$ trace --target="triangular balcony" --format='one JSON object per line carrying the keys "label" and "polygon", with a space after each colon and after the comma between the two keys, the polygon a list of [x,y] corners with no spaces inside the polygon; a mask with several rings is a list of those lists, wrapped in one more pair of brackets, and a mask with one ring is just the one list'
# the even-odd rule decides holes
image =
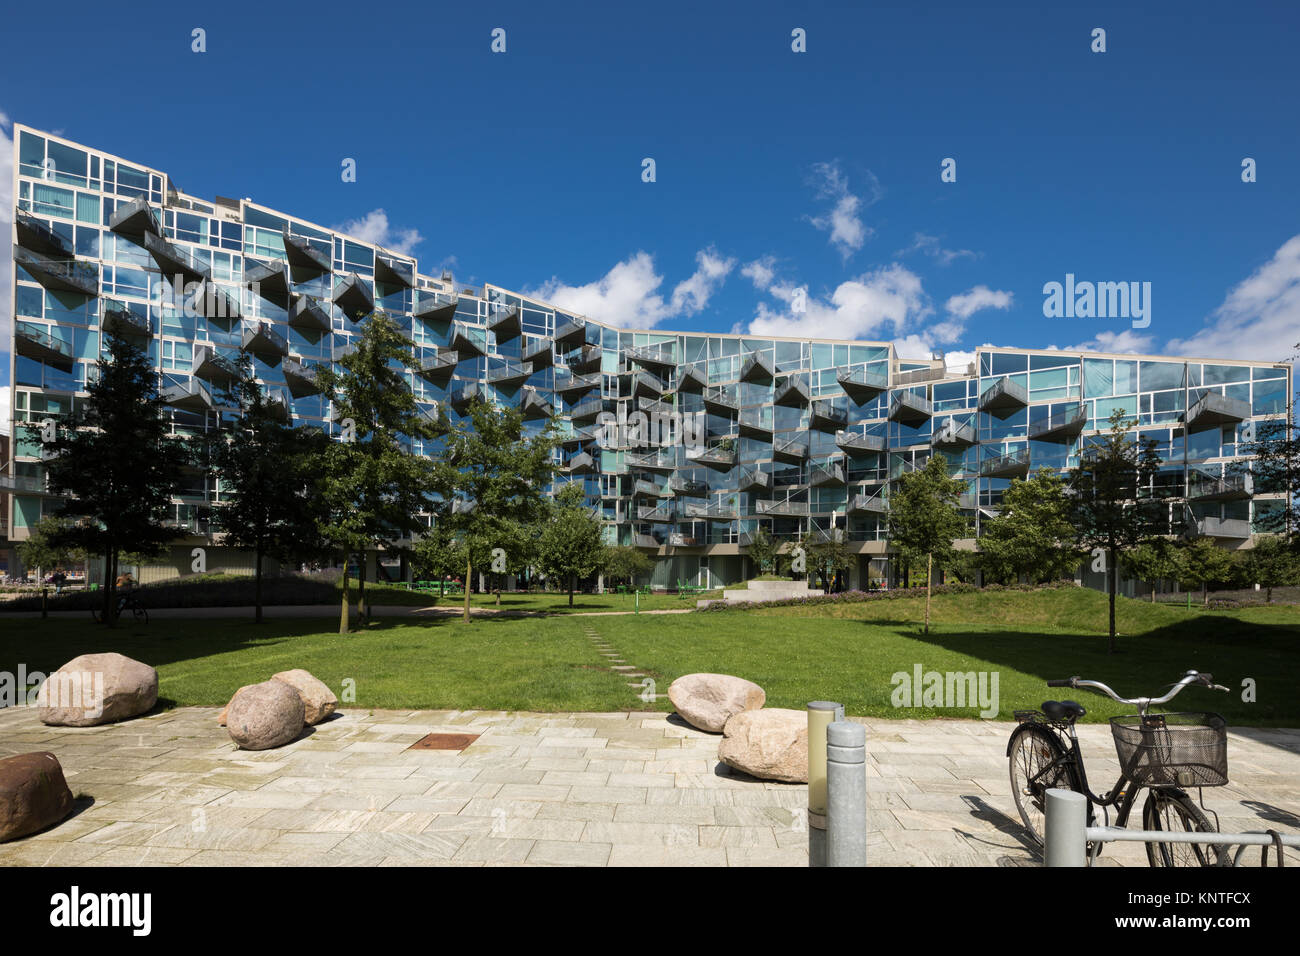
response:
{"label": "triangular balcony", "polygon": [[502,308],[489,316],[487,320],[487,328],[494,333],[498,344],[507,342],[519,336],[522,332],[519,306],[510,306]]}
{"label": "triangular balcony", "polygon": [[557,316],[557,321],[554,339],[556,345],[562,350],[572,349],[585,344],[587,328],[585,320],[575,317],[563,317]]}
{"label": "triangular balcony", "polygon": [[738,489],[743,492],[769,491],[772,485],[772,474],[754,466],[747,466],[738,473]]}
{"label": "triangular balcony", "polygon": [[373,292],[368,282],[355,273],[349,273],[334,289],[333,302],[355,323],[375,310]]}
{"label": "triangular balcony", "polygon": [[717,386],[704,389],[703,403],[707,412],[724,417],[735,416],[739,408],[739,400],[723,386]]}
{"label": "triangular balcony", "polygon": [[898,391],[893,394],[888,416],[890,420],[913,426],[918,426],[925,423],[932,415],[932,406],[929,400],[910,391]]}
{"label": "triangular balcony", "polygon": [[453,376],[459,361],[459,354],[453,350],[436,352],[421,358],[415,369],[416,373],[426,381],[444,389]]}
{"label": "triangular balcony", "polygon": [[676,362],[669,352],[658,348],[646,347],[628,347],[623,350],[624,358],[641,366],[652,369],[658,377],[666,377],[676,366]]}
{"label": "triangular balcony", "polygon": [[677,520],[677,506],[674,501],[652,506],[637,506],[637,520],[655,523],[671,524]]}
{"label": "triangular balcony", "polygon": [[632,382],[632,395],[636,397],[647,396],[658,400],[663,394],[665,390],[662,382],[654,376],[646,372],[638,372],[633,375]]}
{"label": "triangular balcony", "polygon": [[193,259],[189,253],[165,239],[147,232],[143,238],[144,248],[150,253],[163,277],[177,290],[189,284],[196,284],[207,281],[211,278],[210,268]]}
{"label": "triangular balcony", "polygon": [[603,350],[597,345],[584,345],[568,358],[568,368],[576,375],[582,375],[601,372],[603,360]]}
{"label": "triangular balcony", "polygon": [[846,482],[844,465],[840,462],[832,460],[825,462],[809,464],[808,469],[808,480],[810,485],[814,487],[843,487]]}
{"label": "triangular balcony", "polygon": [[282,235],[285,251],[285,258],[289,265],[295,282],[314,278],[331,271],[331,258],[330,253],[315,246],[312,241],[305,237],[289,234],[286,230]]}
{"label": "triangular balcony", "polygon": [[188,382],[170,384],[163,389],[160,395],[162,404],[185,411],[200,413],[210,410],[214,407],[211,391],[205,384],[196,378],[191,378]]}
{"label": "triangular balcony", "polygon": [[1029,405],[1029,389],[1004,375],[981,394],[978,405],[978,410],[1004,418]]}
{"label": "triangular balcony", "polygon": [[413,287],[415,279],[413,263],[409,261],[377,254],[375,258],[375,277],[376,281],[389,285],[408,289]]}
{"label": "triangular balcony", "polygon": [[866,404],[888,390],[888,380],[886,376],[866,371],[865,367],[843,371],[837,375],[837,381],[848,397],[858,405]]}
{"label": "triangular balcony", "polygon": [[526,388],[519,406],[525,421],[538,420],[550,418],[555,414],[554,406],[542,396],[541,392],[533,388]]}
{"label": "triangular balcony", "polygon": [[288,325],[305,332],[327,333],[332,331],[332,317],[316,298],[308,295],[299,294],[294,296],[289,310]]}
{"label": "triangular balcony", "polygon": [[601,376],[597,374],[582,375],[572,374],[562,377],[557,371],[555,381],[555,391],[567,402],[572,402],[588,392],[601,386]]}
{"label": "triangular balcony", "polygon": [[1246,401],[1230,398],[1218,392],[1207,392],[1188,409],[1184,417],[1185,423],[1191,428],[1199,430],[1208,427],[1239,423],[1249,418],[1252,412],[1251,405]]}
{"label": "triangular balcony", "polygon": [[486,376],[488,383],[500,389],[511,390],[523,384],[533,374],[531,368],[517,363],[507,362],[498,367],[489,369]]}
{"label": "triangular balcony", "polygon": [[570,409],[570,417],[574,424],[593,422],[605,411],[605,403],[603,397],[597,395],[583,401]]}
{"label": "triangular balcony", "polygon": [[643,479],[639,479],[633,484],[632,495],[633,498],[658,498],[663,496],[665,492],[663,487],[652,481]]}
{"label": "triangular balcony", "polygon": [[770,442],[773,437],[773,428],[770,414],[764,414],[768,409],[746,409],[739,412],[737,429],[740,436],[756,440]]}
{"label": "triangular balcony", "polygon": [[858,493],[852,496],[848,503],[847,510],[849,514],[866,514],[870,513],[879,514],[887,513],[887,503],[882,489],[872,493]]}
{"label": "triangular balcony", "polygon": [[259,263],[245,269],[244,280],[246,285],[262,298],[282,306],[287,302],[290,294],[290,285],[288,265],[284,260],[277,260],[266,263]]}
{"label": "triangular balcony", "polygon": [[1001,478],[1024,478],[1028,475],[1030,464],[1030,456],[1028,448],[1021,448],[1005,454],[985,459],[980,462],[979,473],[982,477]]}
{"label": "triangular balcony", "polygon": [[97,295],[99,286],[99,270],[95,265],[68,259],[56,259],[36,253],[20,247],[13,247],[14,261],[29,273],[40,285],[51,291],[72,293],[89,296]]}
{"label": "triangular balcony", "polygon": [[686,457],[689,462],[721,471],[730,470],[736,463],[736,449],[720,446],[714,446],[707,448],[686,452]]}
{"label": "triangular balcony", "polygon": [[1189,501],[1208,502],[1217,502],[1247,500],[1253,496],[1254,490],[1253,476],[1249,473],[1235,473],[1221,477],[1193,471],[1189,476],[1187,497]]}
{"label": "triangular balcony", "polygon": [[1028,438],[1032,440],[1058,442],[1067,442],[1072,440],[1082,432],[1088,420],[1087,406],[1083,402],[1069,408],[1051,413],[1045,417],[1030,421],[1028,429]]}
{"label": "triangular balcony", "polygon": [[660,450],[643,453],[635,453],[629,452],[625,454],[624,462],[628,470],[669,474],[676,469],[676,463],[675,456],[666,455]]}
{"label": "triangular balcony", "polygon": [[785,407],[805,408],[810,401],[809,388],[806,379],[801,375],[795,375],[790,377],[776,387],[773,404]]}
{"label": "triangular balcony", "polygon": [[139,242],[145,234],[160,236],[162,232],[157,215],[143,196],[126,203],[119,203],[110,218],[109,225],[110,230]]}
{"label": "triangular balcony", "polygon": [[521,360],[530,364],[535,372],[550,367],[554,364],[554,342],[548,337],[542,337],[529,340],[525,338],[525,343],[521,350]]}
{"label": "triangular balcony", "polygon": [[294,398],[321,393],[322,388],[318,380],[318,373],[316,367],[312,365],[307,365],[295,358],[287,357],[282,361],[281,368],[284,375],[286,384]]}
{"label": "triangular balcony", "polygon": [[217,386],[229,386],[238,379],[238,369],[235,361],[221,354],[215,347],[205,344],[199,344],[194,347],[193,360],[193,374]]}
{"label": "triangular balcony", "polygon": [[124,302],[107,299],[102,302],[100,325],[104,331],[114,331],[122,335],[130,335],[148,338],[153,336],[149,316],[139,314]]}
{"label": "triangular balcony", "polygon": [[676,497],[704,497],[710,492],[707,482],[696,479],[689,479],[679,476],[675,476],[668,482],[668,487]]}
{"label": "triangular balcony", "polygon": [[484,401],[483,387],[477,382],[468,382],[450,393],[448,397],[448,404],[459,414],[464,415],[475,401]]}
{"label": "triangular balcony", "polygon": [[932,439],[932,444],[937,448],[943,447],[952,448],[964,448],[969,447],[977,443],[977,437],[976,428],[973,422],[969,420],[963,421],[954,417],[949,416],[937,424]]}
{"label": "triangular balcony", "polygon": [[749,353],[742,364],[739,377],[740,381],[763,384],[770,384],[774,378],[774,371],[771,360],[765,352],[754,351]]}
{"label": "triangular balcony", "polygon": [[19,320],[15,324],[14,339],[16,351],[18,355],[70,372],[75,364],[72,343],[56,337],[44,326]]}
{"label": "triangular balcony", "polygon": [[735,508],[720,502],[709,502],[699,503],[691,502],[684,505],[683,512],[686,518],[690,519],[723,522],[734,520],[738,517]]}
{"label": "triangular balcony", "polygon": [[566,465],[566,471],[571,474],[590,474],[597,473],[599,469],[598,465],[591,455],[585,452],[582,452],[573,456]]}
{"label": "triangular balcony", "polygon": [[707,374],[696,365],[681,366],[678,372],[676,389],[680,392],[696,394],[702,393],[707,386]]}
{"label": "triangular balcony", "polygon": [[886,451],[887,443],[885,436],[840,430],[836,432],[835,438],[836,444],[842,451],[852,454],[880,453]]}
{"label": "triangular balcony", "polygon": [[833,402],[826,400],[817,400],[812,402],[810,421],[810,427],[815,430],[833,433],[843,428],[847,423],[848,417],[847,410],[836,407]]}
{"label": "triangular balcony", "polygon": [[44,221],[21,209],[16,212],[15,229],[18,245],[39,255],[62,259],[73,258],[74,250],[70,242],[66,240]]}
{"label": "triangular balcony", "polygon": [[800,516],[809,514],[809,504],[805,501],[797,501],[789,499],[766,500],[756,499],[754,503],[756,513],[760,515],[791,516]]}
{"label": "triangular balcony", "polygon": [[808,458],[809,450],[808,443],[803,437],[797,437],[775,440],[773,447],[773,458],[777,461],[792,464],[800,464]]}
{"label": "triangular balcony", "polygon": [[413,311],[414,317],[427,323],[436,324],[444,324],[453,321],[458,303],[458,296],[443,293],[420,292],[421,299]]}
{"label": "triangular balcony", "polygon": [[242,331],[240,350],[262,356],[283,357],[288,355],[288,339],[267,322],[247,323]]}

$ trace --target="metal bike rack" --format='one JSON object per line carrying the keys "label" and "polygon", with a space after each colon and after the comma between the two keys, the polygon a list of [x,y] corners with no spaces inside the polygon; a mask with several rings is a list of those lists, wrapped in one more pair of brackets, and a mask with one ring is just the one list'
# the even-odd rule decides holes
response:
{"label": "metal bike rack", "polygon": [[1234,857],[1234,865],[1239,863],[1246,846],[1300,848],[1300,835],[1279,833],[1275,831],[1228,834],[1222,833],[1136,830],[1105,826],[1087,826],[1087,799],[1076,791],[1050,788],[1045,795],[1044,862],[1047,867],[1082,867],[1088,865],[1087,843],[1110,842],[1177,843],[1242,847]]}

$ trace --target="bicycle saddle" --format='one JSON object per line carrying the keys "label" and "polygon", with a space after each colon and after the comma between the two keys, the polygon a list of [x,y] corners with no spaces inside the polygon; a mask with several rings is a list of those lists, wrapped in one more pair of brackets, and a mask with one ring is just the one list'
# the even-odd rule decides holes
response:
{"label": "bicycle saddle", "polygon": [[1049,718],[1055,720],[1076,720],[1086,714],[1086,709],[1075,701],[1069,700],[1061,701],[1049,700],[1043,702],[1041,708],[1043,713]]}

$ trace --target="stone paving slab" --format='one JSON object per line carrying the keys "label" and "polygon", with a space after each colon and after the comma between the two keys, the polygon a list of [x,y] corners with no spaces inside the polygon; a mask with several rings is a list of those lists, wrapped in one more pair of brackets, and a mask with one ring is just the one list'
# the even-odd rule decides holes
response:
{"label": "stone paving slab", "polygon": [[[0,709],[0,757],[46,748],[58,755],[76,799],[75,815],[43,833],[0,846],[0,865],[369,866],[451,865],[634,866],[807,866],[806,786],[758,781],[717,762],[718,736],[693,729],[672,715],[644,713],[548,714],[466,711],[343,711],[296,742],[269,752],[239,752],[216,721],[218,708],[190,707],[99,728],[46,728],[31,708]],[[868,735],[868,860],[875,866],[1038,866],[1039,853],[1028,845],[1009,791],[1005,747],[1012,723],[863,719]],[[1205,791],[1225,830],[1300,829],[1300,730],[1241,730],[1230,732],[1230,786]],[[1118,771],[1108,726],[1088,725],[1079,729],[1094,786],[1107,787]],[[462,752],[409,751],[410,744],[435,731],[478,733],[479,740]],[[1146,865],[1142,844],[1114,844],[1101,859],[1104,865]]]}

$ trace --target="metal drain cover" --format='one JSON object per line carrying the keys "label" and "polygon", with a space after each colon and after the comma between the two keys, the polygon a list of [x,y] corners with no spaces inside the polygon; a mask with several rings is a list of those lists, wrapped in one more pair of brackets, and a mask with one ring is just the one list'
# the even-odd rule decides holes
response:
{"label": "metal drain cover", "polygon": [[410,746],[407,750],[463,750],[478,739],[480,735],[476,734],[430,733]]}

